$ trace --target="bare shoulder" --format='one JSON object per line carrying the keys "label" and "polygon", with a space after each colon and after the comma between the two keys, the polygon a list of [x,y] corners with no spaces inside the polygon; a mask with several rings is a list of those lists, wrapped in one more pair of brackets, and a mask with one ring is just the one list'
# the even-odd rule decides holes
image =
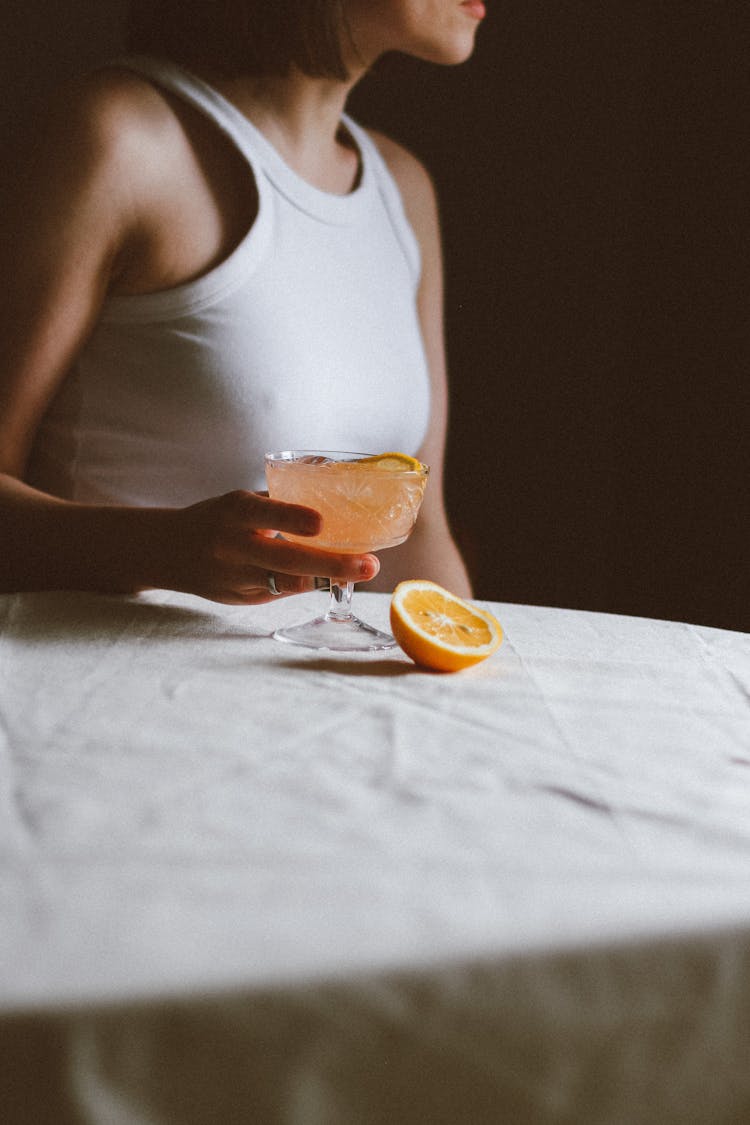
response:
{"label": "bare shoulder", "polygon": [[108,68],[93,73],[68,85],[61,93],[61,103],[55,114],[58,135],[92,161],[102,166],[113,162],[118,165],[140,153],[140,158],[131,164],[131,175],[143,167],[143,160],[163,142],[174,128],[174,117],[164,99],[150,83],[131,72],[122,69]]}
{"label": "bare shoulder", "polygon": [[166,207],[173,206],[187,161],[185,137],[179,120],[166,98],[152,84],[125,68],[105,68],[70,82],[58,91],[36,131],[31,127],[22,141],[6,196],[10,213],[16,216],[18,253],[29,255],[32,241],[43,260],[54,265],[81,255],[111,284],[118,283],[141,252],[141,245]]}
{"label": "bare shoulder", "polygon": [[10,261],[37,261],[39,270],[56,269],[61,261],[85,258],[101,263],[116,253],[130,219],[133,179],[138,173],[136,122],[143,119],[148,92],[135,87],[124,74],[104,72],[68,82],[54,93],[14,136],[12,157],[5,165],[2,189],[3,228],[2,253],[11,255]]}
{"label": "bare shoulder", "polygon": [[369,129],[368,133],[377,146],[399,188],[407,215],[421,240],[428,238],[437,225],[437,202],[435,189],[431,176],[422,162],[404,146],[381,132]]}
{"label": "bare shoulder", "polygon": [[18,174],[22,179],[25,171],[37,186],[46,185],[79,196],[95,196],[107,188],[112,205],[126,192],[149,165],[149,154],[156,161],[158,151],[173,123],[167,106],[154,89],[136,76],[113,68],[70,81],[57,91],[46,108],[39,129],[33,123],[18,145]]}

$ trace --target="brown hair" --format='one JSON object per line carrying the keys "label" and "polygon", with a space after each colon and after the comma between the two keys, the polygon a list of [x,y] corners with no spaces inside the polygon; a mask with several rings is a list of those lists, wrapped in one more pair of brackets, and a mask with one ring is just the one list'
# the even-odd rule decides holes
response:
{"label": "brown hair", "polygon": [[293,66],[312,76],[344,79],[348,77],[342,53],[342,39],[345,29],[342,0],[178,0],[130,0],[127,47],[130,52],[169,58],[184,65],[203,64],[227,77],[246,75],[286,75]]}

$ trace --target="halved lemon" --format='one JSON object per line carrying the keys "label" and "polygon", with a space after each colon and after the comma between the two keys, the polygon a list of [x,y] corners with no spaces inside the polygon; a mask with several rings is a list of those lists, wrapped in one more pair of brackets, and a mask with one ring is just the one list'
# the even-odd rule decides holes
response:
{"label": "halved lemon", "polygon": [[389,471],[422,471],[422,463],[415,458],[399,452],[386,452],[359,458],[353,464],[360,466],[365,465]]}
{"label": "halved lemon", "polygon": [[392,596],[390,610],[390,621],[392,632],[404,652],[418,665],[437,671],[453,672],[479,663],[496,651],[503,639],[503,631],[499,623],[490,613],[451,593],[434,582],[416,579],[402,582],[396,588]]}

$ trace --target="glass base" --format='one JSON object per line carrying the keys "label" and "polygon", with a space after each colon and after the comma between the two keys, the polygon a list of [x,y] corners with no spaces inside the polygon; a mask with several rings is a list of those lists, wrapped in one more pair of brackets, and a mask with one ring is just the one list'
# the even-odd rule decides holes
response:
{"label": "glass base", "polygon": [[273,635],[274,639],[315,649],[327,649],[339,652],[364,652],[388,649],[396,645],[395,638],[363,622],[353,615],[339,618],[327,614],[305,623],[277,630]]}

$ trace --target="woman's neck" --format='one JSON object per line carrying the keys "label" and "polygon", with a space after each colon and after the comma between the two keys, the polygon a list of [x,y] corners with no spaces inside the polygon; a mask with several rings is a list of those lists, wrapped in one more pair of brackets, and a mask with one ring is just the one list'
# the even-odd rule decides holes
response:
{"label": "woman's neck", "polygon": [[302,177],[323,190],[345,193],[351,189],[358,171],[357,154],[341,135],[340,123],[348,95],[357,78],[344,82],[330,79],[312,78],[294,70],[290,75],[283,77],[245,77],[233,79],[211,79],[212,85],[231,102],[259,129],[287,163]]}

